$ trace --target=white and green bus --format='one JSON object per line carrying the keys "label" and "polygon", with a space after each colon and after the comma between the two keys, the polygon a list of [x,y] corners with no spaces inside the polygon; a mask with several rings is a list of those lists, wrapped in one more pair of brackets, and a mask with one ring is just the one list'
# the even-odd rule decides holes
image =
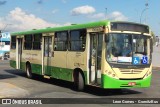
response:
{"label": "white and green bus", "polygon": [[137,23],[116,21],[109,21],[105,20],[105,21],[94,22],[90,23],[59,27],[33,30],[21,32],[15,32],[11,34],[10,66],[17,69],[20,69],[26,72],[28,78],[32,78],[34,74],[42,75],[46,78],[54,78],[74,82],[77,89],[79,90],[83,90],[85,85],[90,85],[106,89],[136,88],[141,87],[148,87],[150,86],[152,70],[152,41],[151,32],[149,26]]}

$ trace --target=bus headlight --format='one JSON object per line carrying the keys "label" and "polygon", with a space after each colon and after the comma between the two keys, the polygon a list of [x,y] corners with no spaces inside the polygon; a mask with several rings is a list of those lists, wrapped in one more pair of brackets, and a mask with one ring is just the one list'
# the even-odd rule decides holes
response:
{"label": "bus headlight", "polygon": [[108,74],[109,75],[113,74],[109,71]]}
{"label": "bus headlight", "polygon": [[105,73],[110,77],[118,79],[118,78],[114,72],[106,70]]}
{"label": "bus headlight", "polygon": [[152,73],[153,72],[149,71],[145,74],[144,78],[146,78],[152,74]]}
{"label": "bus headlight", "polygon": [[112,77],[115,77],[117,75],[113,74],[112,73]]}

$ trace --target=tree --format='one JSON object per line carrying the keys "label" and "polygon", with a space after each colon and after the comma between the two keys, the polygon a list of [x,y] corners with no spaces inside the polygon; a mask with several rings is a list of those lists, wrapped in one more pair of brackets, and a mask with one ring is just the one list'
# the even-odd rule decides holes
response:
{"label": "tree", "polygon": [[151,33],[153,45],[155,45],[156,41],[156,37],[153,31],[151,31]]}

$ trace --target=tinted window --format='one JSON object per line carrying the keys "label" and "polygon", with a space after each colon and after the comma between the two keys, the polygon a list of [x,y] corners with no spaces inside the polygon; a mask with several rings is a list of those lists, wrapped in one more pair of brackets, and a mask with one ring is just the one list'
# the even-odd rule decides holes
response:
{"label": "tinted window", "polygon": [[25,36],[24,49],[29,50],[33,49],[32,48],[32,35],[25,35]]}
{"label": "tinted window", "polygon": [[11,49],[16,49],[16,36],[12,36],[11,39]]}
{"label": "tinted window", "polygon": [[74,30],[76,31],[71,31],[70,36],[70,50],[73,51],[84,51],[85,50],[86,40],[86,30]]}
{"label": "tinted window", "polygon": [[33,37],[33,49],[36,50],[40,50],[41,49],[42,35],[43,34],[34,34]]}
{"label": "tinted window", "polygon": [[54,50],[57,51],[66,51],[67,49],[67,32],[57,32],[55,36],[54,42],[55,40],[54,45]]}

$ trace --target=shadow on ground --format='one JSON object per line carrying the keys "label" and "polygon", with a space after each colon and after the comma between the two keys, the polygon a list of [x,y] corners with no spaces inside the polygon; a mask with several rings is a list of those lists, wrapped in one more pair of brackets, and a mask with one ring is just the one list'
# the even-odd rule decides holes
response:
{"label": "shadow on ground", "polygon": [[16,78],[16,76],[12,75],[4,74],[0,74],[0,80],[3,79]]}
{"label": "shadow on ground", "polygon": [[[90,86],[86,86],[84,92],[90,94],[98,96],[111,96],[120,95],[118,96],[126,95],[135,94],[139,94],[143,92],[140,92],[129,89],[103,89],[96,87]],[[60,86],[58,87],[70,88],[72,90],[76,91],[74,87],[74,84],[71,82],[61,80],[57,79],[46,79],[41,76],[37,75],[34,75],[33,81],[34,80],[35,80],[50,84]],[[26,75],[26,73],[20,70],[4,70],[8,73],[19,76],[27,78]],[[9,75],[8,76],[9,78]]]}

